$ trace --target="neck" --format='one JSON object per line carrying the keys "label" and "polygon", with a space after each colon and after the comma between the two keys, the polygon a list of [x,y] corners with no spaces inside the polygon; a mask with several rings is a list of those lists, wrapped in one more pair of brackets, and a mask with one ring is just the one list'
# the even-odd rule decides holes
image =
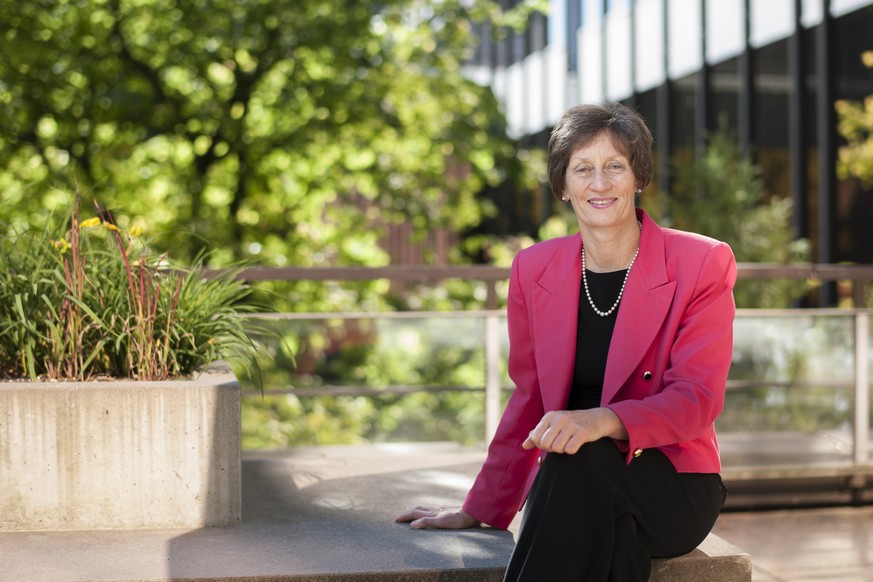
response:
{"label": "neck", "polygon": [[607,230],[595,229],[580,229],[581,231],[586,258],[586,269],[595,272],[608,272],[627,269],[638,248],[641,234],[639,225],[635,217],[631,223]]}

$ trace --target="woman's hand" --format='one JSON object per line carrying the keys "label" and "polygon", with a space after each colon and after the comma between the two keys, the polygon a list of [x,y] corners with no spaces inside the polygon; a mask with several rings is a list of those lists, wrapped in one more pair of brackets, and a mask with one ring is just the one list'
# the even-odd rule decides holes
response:
{"label": "woman's hand", "polygon": [[547,412],[522,445],[526,449],[538,448],[550,452],[574,454],[586,443],[609,437],[625,441],[628,436],[625,428],[618,416],[608,408],[602,407],[587,410],[553,411]]}
{"label": "woman's hand", "polygon": [[411,528],[416,529],[434,528],[439,529],[464,529],[478,526],[481,523],[461,509],[453,510],[449,510],[438,508],[432,508],[419,506],[399,516],[394,520],[397,522],[409,522]]}

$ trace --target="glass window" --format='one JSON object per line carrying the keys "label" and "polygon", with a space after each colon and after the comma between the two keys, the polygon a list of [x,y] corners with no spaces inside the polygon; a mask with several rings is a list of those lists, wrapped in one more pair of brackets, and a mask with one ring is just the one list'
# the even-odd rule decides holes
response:
{"label": "glass window", "polygon": [[475,22],[472,26],[476,37],[478,41],[474,55],[471,60],[471,64],[493,67],[495,64],[495,46],[491,34],[491,29],[489,24],[485,22]]}
{"label": "glass window", "polygon": [[716,129],[724,129],[735,133],[739,125],[739,94],[741,83],[739,72],[739,58],[733,58],[711,67],[710,72],[710,77],[712,100],[712,111]]}
{"label": "glass window", "polygon": [[830,5],[830,10],[833,15],[838,17],[850,13],[850,12],[872,4],[871,0],[831,0]]}
{"label": "glass window", "polygon": [[660,129],[660,120],[657,113],[658,107],[658,89],[651,89],[637,95],[635,101],[636,109],[645,120],[654,138],[653,157],[653,165],[655,172],[652,182],[639,198],[639,205],[652,215],[656,220],[663,221],[664,213],[658,193],[656,192],[659,181],[658,173],[660,169],[659,163],[660,159],[659,153],[663,144],[661,138],[663,133]]}
{"label": "glass window", "polygon": [[600,28],[585,27],[580,35],[580,53],[582,58],[579,69],[580,94],[583,102],[594,102],[603,100],[603,84],[602,32]]}
{"label": "glass window", "polygon": [[789,101],[788,96],[791,86],[788,74],[788,44],[786,39],[756,50],[753,54],[754,85],[753,89],[754,111],[754,136],[753,151],[762,169],[765,187],[768,194],[783,197],[789,195],[789,182],[788,121]]}
{"label": "glass window", "polygon": [[546,33],[547,43],[559,47],[565,47],[567,43],[567,33],[570,27],[567,11],[573,4],[573,0],[550,0],[548,4],[548,12],[544,16],[546,23],[547,29]]}
{"label": "glass window", "polygon": [[566,16],[567,32],[567,70],[573,72],[577,71],[578,63],[578,39],[579,29],[581,25],[581,7],[578,0],[567,0]]}
{"label": "glass window", "polygon": [[821,0],[802,0],[802,11],[801,22],[804,27],[813,27],[820,23],[822,18],[822,4]]}
{"label": "glass window", "polygon": [[511,39],[510,64],[520,62],[527,55],[528,35],[528,28],[520,32],[514,32],[510,34]]}
{"label": "glass window", "polygon": [[706,57],[708,62],[713,63],[738,55],[743,51],[745,44],[745,9],[743,0],[706,0]]}
{"label": "glass window", "polygon": [[637,91],[644,91],[661,85],[666,78],[664,57],[666,49],[664,34],[663,0],[637,0],[635,7],[635,18],[636,22],[635,31],[635,76],[634,83]]}
{"label": "glass window", "polygon": [[750,43],[756,47],[764,46],[776,40],[788,37],[794,31],[794,0],[751,0],[750,13],[751,20]]}
{"label": "glass window", "polygon": [[703,37],[701,5],[700,0],[671,0],[668,4],[668,48],[669,52],[668,65],[670,78],[679,78],[702,67],[702,41]]}
{"label": "glass window", "polygon": [[614,101],[629,97],[633,92],[631,41],[631,24],[630,11],[623,11],[607,15],[605,30],[606,38],[606,59],[605,69],[607,98]]}
{"label": "glass window", "polygon": [[696,129],[695,124],[696,94],[700,80],[700,73],[693,73],[671,83],[671,127],[672,155],[675,160],[680,162],[685,159],[691,160],[695,154]]}
{"label": "glass window", "polygon": [[[834,83],[834,98],[860,101],[873,94],[873,70],[864,66],[861,60],[861,53],[873,50],[873,37],[869,34],[873,27],[873,6],[857,11],[835,20],[832,38],[834,53],[830,61],[833,67]],[[870,227],[870,219],[873,214],[873,188],[866,188],[855,178],[838,181],[836,191],[836,223],[833,227],[835,235],[834,261],[873,262],[873,231]],[[843,144],[842,139],[838,138],[838,145]]]}
{"label": "glass window", "polygon": [[580,0],[581,4],[581,22],[582,26],[597,26],[602,22],[604,9],[604,0]]}
{"label": "glass window", "polygon": [[816,129],[818,121],[817,112],[817,74],[815,54],[816,49],[814,28],[802,31],[804,48],[803,65],[806,75],[803,85],[805,95],[803,117],[807,130],[806,155],[805,153],[807,188],[804,207],[793,211],[806,213],[806,232],[799,233],[804,237],[814,241],[817,226],[815,209],[818,187],[818,169],[816,137]]}

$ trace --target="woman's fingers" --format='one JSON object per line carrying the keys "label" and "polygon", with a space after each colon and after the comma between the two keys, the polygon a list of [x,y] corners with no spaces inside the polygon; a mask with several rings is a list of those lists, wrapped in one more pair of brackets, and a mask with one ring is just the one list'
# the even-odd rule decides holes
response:
{"label": "woman's fingers", "polygon": [[537,448],[550,452],[575,454],[584,443],[592,440],[590,432],[590,423],[586,421],[586,411],[551,411],[546,414],[522,444],[523,448],[528,449]]}
{"label": "woman's fingers", "polygon": [[553,419],[545,428],[538,440],[539,448],[554,452],[562,452],[565,444],[569,437],[566,424],[562,419]]}
{"label": "woman's fingers", "polygon": [[576,454],[585,442],[589,442],[580,434],[575,434],[568,441],[564,446],[564,452],[568,454]]}
{"label": "woman's fingers", "polygon": [[395,522],[410,522],[425,517],[434,515],[437,510],[432,508],[422,506],[418,506],[406,512],[395,518]]}
{"label": "woman's fingers", "polygon": [[473,527],[480,524],[477,520],[462,510],[445,510],[419,506],[397,517],[394,521],[401,522],[409,522],[411,528],[416,529],[434,528],[439,529],[461,529]]}
{"label": "woman's fingers", "polygon": [[427,517],[423,517],[410,523],[410,527],[414,529],[424,529],[428,528],[445,529],[461,529],[473,526],[473,522],[468,523],[464,521],[462,517],[457,513],[445,513]]}
{"label": "woman's fingers", "polygon": [[560,446],[562,443],[560,438],[563,423],[562,415],[552,412],[548,412],[540,421],[534,429],[529,435],[524,444],[531,443],[526,448],[537,448],[552,452],[563,452]]}

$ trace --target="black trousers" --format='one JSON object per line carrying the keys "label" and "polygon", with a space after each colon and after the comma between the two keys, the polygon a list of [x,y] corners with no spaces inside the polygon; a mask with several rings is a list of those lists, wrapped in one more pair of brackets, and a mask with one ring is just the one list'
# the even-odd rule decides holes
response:
{"label": "black trousers", "polygon": [[708,535],[718,516],[726,498],[726,491],[719,474],[678,473],[667,458],[655,449],[649,449],[629,464],[610,439],[585,444],[576,455],[550,454],[546,456],[529,495],[516,546],[505,574],[504,582],[643,582],[649,579],[652,557],[673,557],[691,551]]}

